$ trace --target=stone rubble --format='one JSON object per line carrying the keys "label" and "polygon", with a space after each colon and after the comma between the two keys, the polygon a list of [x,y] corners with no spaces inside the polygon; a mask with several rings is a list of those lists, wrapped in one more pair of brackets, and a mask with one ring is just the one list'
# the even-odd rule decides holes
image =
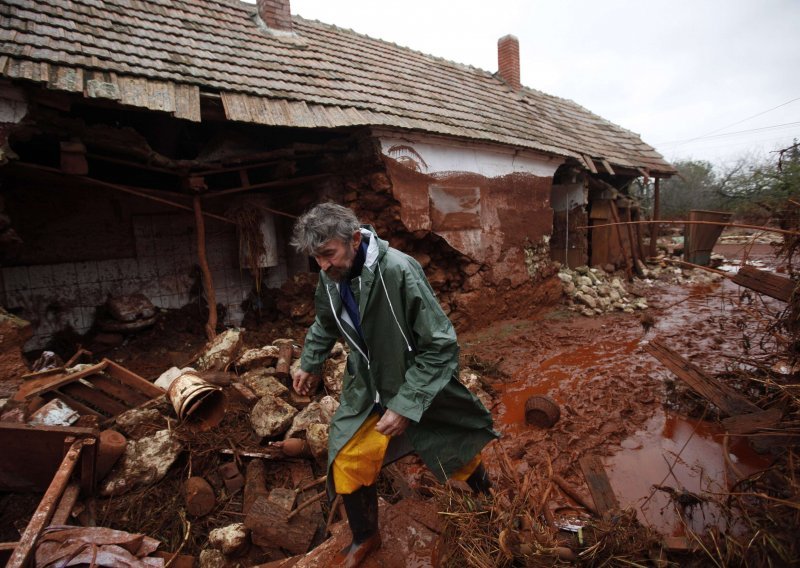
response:
{"label": "stone rubble", "polygon": [[[591,268],[585,265],[572,269],[562,266],[557,275],[561,281],[564,292],[567,297],[566,303],[569,309],[588,317],[615,311],[630,313],[645,310],[649,307],[645,298],[627,289],[623,282],[622,272],[614,272],[611,266],[604,268],[595,267]],[[651,286],[658,282],[672,284],[707,284],[719,281],[723,276],[704,270],[678,266],[663,260],[657,264],[644,265],[640,261],[638,269],[645,277],[637,280],[637,285]]]}
{"label": "stone rubble", "polygon": [[588,317],[615,311],[630,313],[648,308],[646,299],[629,293],[618,276],[609,275],[605,270],[586,266],[580,266],[573,270],[562,266],[557,276],[562,282],[564,291],[567,296],[568,308],[573,311],[577,311]]}

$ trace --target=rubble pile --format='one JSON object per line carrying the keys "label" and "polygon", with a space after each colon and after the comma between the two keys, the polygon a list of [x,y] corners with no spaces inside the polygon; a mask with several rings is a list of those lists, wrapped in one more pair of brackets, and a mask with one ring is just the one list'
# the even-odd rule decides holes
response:
{"label": "rubble pile", "polygon": [[[266,345],[248,348],[245,329],[229,329],[217,336],[187,366],[167,368],[152,384],[115,364],[114,371],[151,386],[153,397],[104,421],[100,435],[94,498],[77,503],[65,525],[97,524],[107,526],[114,540],[110,547],[144,535],[160,540],[169,553],[182,546],[181,554],[194,556],[199,566],[253,565],[286,558],[288,554],[304,554],[321,543],[327,534],[324,507],[328,506],[324,487],[329,425],[339,405],[348,349],[337,342],[323,368],[323,378],[316,393],[309,397],[299,396],[291,387],[291,372],[299,363],[300,347],[293,338],[279,338]],[[64,386],[81,385],[70,390],[76,397],[83,387],[107,387],[114,379],[106,363],[56,367],[40,373],[19,395],[14,407],[19,423],[31,422],[46,405],[43,396],[59,402]],[[460,379],[489,407],[492,401],[474,370],[464,369]],[[99,419],[73,412],[63,426],[99,426]],[[151,549],[140,552],[144,563],[156,568],[164,565]],[[94,537],[77,529],[75,539]],[[419,482],[409,474],[406,486]],[[189,522],[193,528],[190,535],[185,533]],[[48,412],[48,416],[57,417],[64,413]]]}
{"label": "rubble pile", "polygon": [[[677,266],[663,259],[656,264],[652,264],[646,269],[645,276],[643,283],[647,285],[651,285],[656,281],[670,284],[683,285],[687,284],[706,285],[720,281],[725,276],[712,272],[694,268]],[[712,255],[711,260],[713,261],[717,260],[716,255]]]}
{"label": "rubble pile", "polygon": [[[646,299],[633,291],[634,286],[625,286],[620,272],[614,272],[612,266],[607,270],[583,265],[573,269],[561,267],[558,274],[564,292],[567,296],[568,309],[590,317],[605,313],[617,311],[628,313],[644,310],[649,307]],[[724,276],[714,272],[694,268],[677,266],[663,258],[655,263],[647,265],[639,263],[638,271],[643,277],[636,280],[636,289],[640,286],[652,286],[658,283],[681,285],[705,285],[721,281]]]}
{"label": "rubble pile", "polygon": [[564,291],[568,297],[567,302],[570,310],[577,311],[586,316],[590,317],[608,312],[617,311],[628,313],[633,313],[637,310],[643,310],[648,308],[646,299],[642,297],[635,297],[626,290],[619,277],[610,275],[602,269],[580,266],[573,270],[563,266],[558,273],[558,278],[562,281]]}

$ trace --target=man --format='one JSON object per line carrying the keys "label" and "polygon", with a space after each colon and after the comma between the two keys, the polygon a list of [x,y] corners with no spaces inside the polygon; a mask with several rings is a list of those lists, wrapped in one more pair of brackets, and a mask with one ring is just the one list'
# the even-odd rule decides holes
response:
{"label": "man", "polygon": [[337,558],[339,565],[356,566],[380,545],[376,482],[381,466],[414,450],[441,482],[449,478],[465,480],[476,491],[488,492],[490,484],[479,455],[483,446],[496,437],[490,413],[458,380],[458,347],[453,326],[440,307],[420,265],[414,259],[387,245],[370,226],[361,226],[353,211],[332,203],[322,203],[303,214],[295,225],[292,243],[298,250],[313,256],[322,270],[315,295],[316,317],[307,334],[299,367],[293,375],[293,388],[302,395],[312,394],[319,384],[321,368],[335,341],[343,336],[350,348],[339,406],[331,424],[329,441],[328,482],[343,499],[353,539]]}

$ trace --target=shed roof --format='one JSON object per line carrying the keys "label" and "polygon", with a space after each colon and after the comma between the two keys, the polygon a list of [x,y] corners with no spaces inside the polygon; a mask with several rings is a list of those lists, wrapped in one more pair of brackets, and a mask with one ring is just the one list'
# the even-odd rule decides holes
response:
{"label": "shed roof", "polygon": [[230,0],[4,0],[0,8],[0,76],[37,81],[49,88],[116,100],[123,104],[168,112],[188,120],[200,121],[200,93],[219,93],[228,119],[268,125],[313,128],[317,127],[372,126],[405,129],[514,146],[620,166],[645,169],[652,173],[671,174],[675,169],[637,135],[600,117],[571,101],[528,88],[516,91],[490,72],[462,65],[337,27],[293,16],[294,34],[272,33],[257,24],[255,5]]}

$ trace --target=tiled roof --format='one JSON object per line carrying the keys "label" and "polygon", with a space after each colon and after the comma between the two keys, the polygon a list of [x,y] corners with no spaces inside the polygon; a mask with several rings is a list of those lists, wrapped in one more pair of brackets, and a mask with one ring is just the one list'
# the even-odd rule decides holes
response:
{"label": "tiled roof", "polygon": [[260,28],[255,21],[255,6],[232,0],[4,0],[0,6],[0,75],[45,83],[50,88],[117,100],[125,104],[166,111],[189,120],[200,120],[200,91],[220,93],[228,119],[272,125],[301,127],[384,126],[500,143],[593,161],[586,165],[602,169],[603,158],[612,166],[625,166],[666,173],[675,171],[653,148],[642,142],[639,136],[607,121],[571,101],[530,89],[515,92],[491,73],[455,63],[329,25],[293,16],[294,35],[274,34]]}

